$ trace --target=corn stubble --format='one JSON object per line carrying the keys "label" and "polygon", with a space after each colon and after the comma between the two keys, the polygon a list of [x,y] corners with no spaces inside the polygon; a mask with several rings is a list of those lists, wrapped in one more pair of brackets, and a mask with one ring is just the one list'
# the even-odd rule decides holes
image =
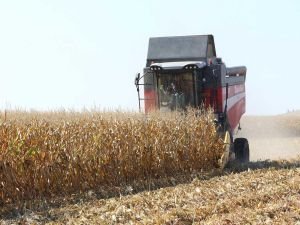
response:
{"label": "corn stubble", "polygon": [[86,112],[82,113],[70,112],[43,112],[45,113],[16,111],[6,113],[5,120],[0,123],[0,203],[4,204],[39,198],[47,198],[59,195],[66,195],[87,190],[96,189],[101,186],[118,186],[130,184],[137,181],[144,181],[171,176],[175,174],[187,174],[215,168],[223,152],[223,144],[221,139],[217,136],[211,113],[202,111],[200,116],[194,116],[200,112],[191,111],[184,115],[179,113],[165,114],[154,113],[147,116],[138,113],[110,112]]}

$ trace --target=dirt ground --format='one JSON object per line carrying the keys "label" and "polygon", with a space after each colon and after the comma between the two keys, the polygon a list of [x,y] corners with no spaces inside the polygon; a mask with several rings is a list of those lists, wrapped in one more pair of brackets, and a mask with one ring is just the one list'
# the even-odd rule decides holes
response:
{"label": "dirt ground", "polygon": [[250,161],[262,160],[271,159],[269,160],[287,159],[291,159],[296,157],[300,155],[300,113],[289,113],[284,115],[272,116],[244,116],[241,121],[242,130],[238,131],[236,137],[244,137],[248,139],[250,148]]}

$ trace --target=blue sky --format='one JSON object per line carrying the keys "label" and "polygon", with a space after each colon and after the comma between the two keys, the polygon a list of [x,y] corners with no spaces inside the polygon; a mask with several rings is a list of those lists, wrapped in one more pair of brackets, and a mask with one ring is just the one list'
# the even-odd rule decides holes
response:
{"label": "blue sky", "polygon": [[137,109],[137,96],[133,81],[135,74],[142,71],[145,64],[149,37],[162,36],[204,34],[214,34],[217,54],[229,66],[246,65],[248,69],[247,78],[247,114],[276,114],[283,113],[290,109],[300,109],[300,74],[298,66],[300,47],[300,2],[295,0],[283,1],[239,1],[235,0],[205,1],[197,0],[176,1],[140,0],[116,1],[36,0],[21,1],[13,0],[0,0],[0,109],[9,108],[38,109],[44,110],[62,108],[71,109],[79,109],[83,107],[97,107],[109,109],[121,108],[126,109]]}

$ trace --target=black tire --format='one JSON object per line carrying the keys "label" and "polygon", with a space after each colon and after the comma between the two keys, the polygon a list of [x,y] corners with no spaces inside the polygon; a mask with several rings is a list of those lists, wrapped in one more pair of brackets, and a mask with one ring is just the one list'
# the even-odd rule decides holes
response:
{"label": "black tire", "polygon": [[249,144],[247,139],[245,138],[236,138],[234,141],[234,150],[236,159],[238,162],[245,163],[249,162],[250,155],[249,154]]}

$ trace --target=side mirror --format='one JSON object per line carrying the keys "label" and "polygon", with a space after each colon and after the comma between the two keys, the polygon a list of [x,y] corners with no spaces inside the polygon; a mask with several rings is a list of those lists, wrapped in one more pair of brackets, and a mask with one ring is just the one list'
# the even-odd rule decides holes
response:
{"label": "side mirror", "polygon": [[140,75],[140,73],[137,73],[134,81],[134,83],[137,87],[139,85]]}

